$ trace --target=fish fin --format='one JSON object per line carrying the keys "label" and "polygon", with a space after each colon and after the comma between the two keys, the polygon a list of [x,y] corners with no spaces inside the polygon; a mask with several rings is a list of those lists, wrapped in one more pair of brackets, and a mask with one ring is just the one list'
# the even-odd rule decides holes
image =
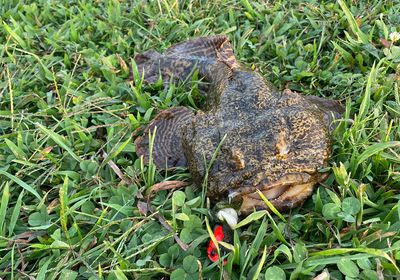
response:
{"label": "fish fin", "polygon": [[197,38],[184,42],[176,44],[167,49],[165,53],[166,56],[176,56],[182,58],[196,59],[203,60],[210,60],[213,62],[222,62],[229,66],[230,68],[234,68],[239,66],[234,54],[233,49],[228,37],[225,35],[216,35],[214,36],[210,36]]}
{"label": "fish fin", "polygon": [[167,86],[171,79],[183,81],[191,74],[194,69],[199,69],[199,78],[205,78],[204,82],[210,82],[213,78],[216,70],[221,69],[221,67],[212,67],[220,63],[225,64],[230,69],[240,67],[234,55],[232,47],[227,36],[223,35],[217,35],[215,36],[201,37],[173,45],[162,54],[152,50],[147,51],[142,54],[137,54],[134,59],[140,76],[144,73],[144,81],[147,83],[155,83],[160,77]]}
{"label": "fish fin", "polygon": [[[145,82],[150,84],[155,83],[158,79],[160,75],[159,68],[160,60],[162,57],[162,55],[156,51],[151,49],[143,53],[135,55],[134,60],[139,73],[139,79],[143,73],[145,73],[144,80]],[[131,68],[130,70],[130,76],[129,80],[134,81],[132,70]]]}
{"label": "fish fin", "polygon": [[319,97],[315,96],[303,96],[308,102],[317,106],[319,111],[323,114],[323,121],[326,126],[329,130],[329,131],[333,131],[335,129],[336,125],[333,123],[335,119],[337,119],[341,118],[345,110],[343,106],[338,101]]}
{"label": "fish fin", "polygon": [[[310,182],[308,183],[291,186],[288,188],[284,188],[282,193],[281,193],[275,198],[270,198],[266,197],[272,205],[279,211],[286,211],[293,208],[301,206],[307,198],[311,196],[316,182]],[[242,201],[240,208],[240,213],[246,215],[254,211],[254,209],[269,209],[268,205],[255,193],[251,193],[243,196]],[[262,192],[266,196],[267,196],[266,190]]]}
{"label": "fish fin", "polygon": [[142,65],[140,64],[146,63],[150,60],[152,60],[157,59],[161,57],[161,54],[154,50],[151,49],[143,53],[135,55],[134,59],[137,65]]}
{"label": "fish fin", "polygon": [[149,134],[155,132],[152,154],[153,163],[160,169],[164,169],[181,166],[187,166],[187,162],[183,150],[181,141],[182,141],[181,128],[190,122],[194,115],[192,111],[184,107],[174,107],[160,112],[154,119],[145,129],[142,136],[139,137],[135,140],[136,152],[139,156],[143,156],[146,163],[148,163],[149,159]]}

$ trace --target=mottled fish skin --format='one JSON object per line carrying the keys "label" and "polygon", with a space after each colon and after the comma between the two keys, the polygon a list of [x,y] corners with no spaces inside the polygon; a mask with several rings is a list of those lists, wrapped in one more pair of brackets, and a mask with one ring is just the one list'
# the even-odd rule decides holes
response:
{"label": "mottled fish skin", "polygon": [[[208,172],[208,195],[213,202],[224,200],[243,201],[241,212],[248,213],[254,208],[266,208],[255,189],[260,189],[278,209],[283,210],[301,205],[304,200],[311,195],[315,184],[323,179],[318,170],[326,166],[331,153],[331,143],[328,127],[333,115],[340,115],[342,108],[338,102],[319,98],[308,98],[294,92],[288,91],[279,92],[275,87],[258,73],[244,68],[237,62],[228,39],[225,35],[200,38],[172,46],[163,55],[152,53],[152,58],[138,64],[139,70],[144,72],[145,79],[153,79],[160,74],[165,79],[185,80],[196,68],[199,72],[199,76],[210,84],[207,94],[207,103],[203,111],[199,111],[195,115],[190,112],[183,122],[176,122],[171,128],[175,133],[159,130],[161,142],[167,143],[167,145],[156,144],[154,150],[160,149],[160,157],[171,154],[168,145],[173,144],[175,154],[182,148],[185,163],[189,168],[195,182],[200,185],[206,176],[206,168],[221,141],[225,137],[216,158]],[[138,154],[144,154],[144,143],[137,139]],[[152,123],[150,127],[156,125],[157,121]],[[159,115],[155,119],[164,117]]]}

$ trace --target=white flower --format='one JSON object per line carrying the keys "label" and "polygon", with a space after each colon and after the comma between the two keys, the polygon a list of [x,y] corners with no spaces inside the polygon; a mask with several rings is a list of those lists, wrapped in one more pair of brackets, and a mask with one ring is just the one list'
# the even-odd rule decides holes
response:
{"label": "white flower", "polygon": [[234,229],[238,221],[238,215],[236,211],[232,208],[223,208],[225,209],[221,209],[217,214],[217,217],[222,221],[224,221],[229,225],[231,229]]}
{"label": "white flower", "polygon": [[391,32],[389,36],[391,41],[394,42],[398,41],[399,39],[400,41],[400,32]]}

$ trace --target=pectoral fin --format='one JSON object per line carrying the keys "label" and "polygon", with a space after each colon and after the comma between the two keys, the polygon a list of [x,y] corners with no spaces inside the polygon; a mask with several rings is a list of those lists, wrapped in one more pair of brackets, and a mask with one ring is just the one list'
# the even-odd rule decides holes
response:
{"label": "pectoral fin", "polygon": [[194,115],[192,111],[184,107],[176,107],[160,112],[150,124],[145,129],[142,136],[138,137],[135,141],[136,149],[136,153],[140,156],[144,156],[144,161],[149,162],[149,134],[155,132],[155,136],[153,145],[152,156],[153,161],[156,166],[161,169],[164,169],[181,166],[186,166],[187,162],[183,152],[182,143],[181,145],[182,137],[181,131],[183,126],[187,125],[192,119]]}
{"label": "pectoral fin", "polygon": [[326,126],[329,130],[329,131],[333,131],[335,129],[336,125],[334,124],[334,120],[337,119],[341,118],[345,110],[344,108],[338,101],[319,97],[315,96],[304,96],[305,99],[309,102],[315,105],[322,114],[323,116],[323,121]]}

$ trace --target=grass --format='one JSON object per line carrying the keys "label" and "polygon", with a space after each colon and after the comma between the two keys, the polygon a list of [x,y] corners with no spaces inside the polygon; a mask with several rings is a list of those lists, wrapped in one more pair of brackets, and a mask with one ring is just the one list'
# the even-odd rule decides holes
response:
{"label": "grass", "polygon": [[[241,279],[309,279],[319,275],[320,279],[397,279],[400,274],[400,40],[400,4],[396,1],[344,1],[319,3],[315,1],[163,1],[20,1],[0,1],[0,216],[0,277],[4,279],[143,279],[180,278]],[[164,173],[142,164],[136,155],[134,146],[135,130],[149,122],[159,110],[178,105],[200,107],[202,103],[196,86],[172,85],[165,91],[161,84],[132,86],[126,83],[133,55],[152,48],[162,51],[172,44],[196,36],[223,33],[231,38],[238,59],[248,67],[260,72],[280,89],[288,88],[307,94],[339,99],[346,105],[346,113],[334,133],[334,153],[330,165],[331,175],[302,207],[280,216],[263,212],[255,213],[236,230],[226,266],[208,261],[205,248],[210,238],[206,223],[209,207],[201,202],[201,190],[189,187],[175,191],[159,191],[152,200],[152,209],[147,209],[142,202],[150,184],[170,180],[191,181],[187,170]],[[179,240],[189,246],[186,251],[178,244]],[[166,230],[169,224],[177,231]]]}

